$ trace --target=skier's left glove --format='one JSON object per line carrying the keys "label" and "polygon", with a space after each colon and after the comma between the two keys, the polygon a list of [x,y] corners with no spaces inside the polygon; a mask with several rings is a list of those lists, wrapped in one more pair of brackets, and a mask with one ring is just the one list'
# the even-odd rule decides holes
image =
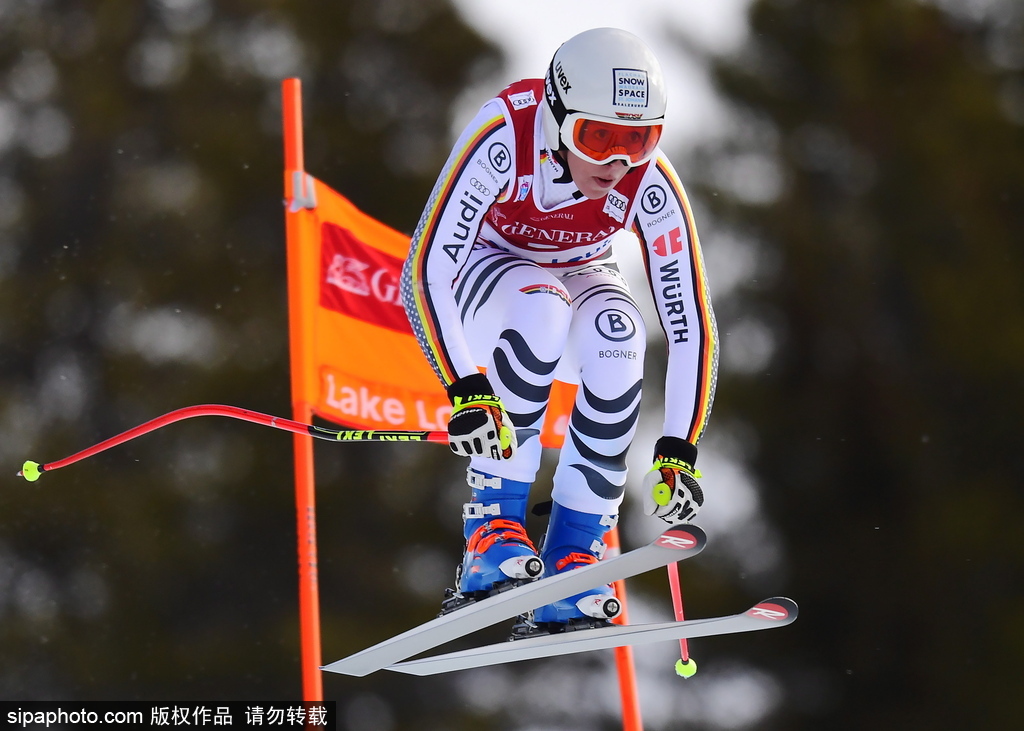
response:
{"label": "skier's left glove", "polygon": [[447,389],[454,408],[448,423],[449,446],[454,453],[463,456],[482,456],[497,459],[509,459],[514,455],[517,445],[517,439],[513,425],[499,397],[495,395],[489,382],[483,374],[474,374],[458,380]]}
{"label": "skier's left glove", "polygon": [[666,436],[658,440],[655,449],[654,465],[643,479],[643,507],[646,514],[655,516],[671,524],[689,522],[694,518],[704,502],[703,492],[697,480],[702,474],[692,466],[696,459],[696,447],[682,439]]}

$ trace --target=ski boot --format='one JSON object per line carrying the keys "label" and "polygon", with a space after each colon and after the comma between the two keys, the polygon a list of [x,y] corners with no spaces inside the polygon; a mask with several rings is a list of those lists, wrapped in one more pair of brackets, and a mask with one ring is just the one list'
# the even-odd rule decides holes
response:
{"label": "ski boot", "polygon": [[[602,558],[606,547],[602,540],[607,531],[617,524],[617,516],[587,514],[553,503],[547,532],[542,545],[542,557],[546,576],[558,574],[595,563]],[[615,596],[611,585],[605,585],[546,605],[521,618],[513,628],[513,639],[540,634],[554,634],[560,632],[608,626],[611,620],[621,612],[621,603]]]}
{"label": "ski boot", "polygon": [[524,524],[530,484],[489,475],[471,468],[467,472],[467,479],[472,491],[471,502],[465,504],[463,514],[466,545],[463,561],[457,572],[457,589],[448,591],[442,606],[443,614],[540,576],[543,571],[543,564],[526,533]]}

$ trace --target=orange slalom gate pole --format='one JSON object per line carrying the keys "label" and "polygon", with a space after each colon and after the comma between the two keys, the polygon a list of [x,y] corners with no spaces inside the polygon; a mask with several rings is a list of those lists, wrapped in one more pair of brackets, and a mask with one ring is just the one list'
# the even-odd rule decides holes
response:
{"label": "orange slalom gate pole", "polygon": [[[284,157],[284,185],[286,212],[290,368],[293,415],[296,420],[308,423],[312,416],[312,408],[302,395],[306,394],[308,326],[302,305],[304,289],[312,284],[301,280],[299,258],[305,255],[298,212],[291,210],[291,202],[296,196],[295,181],[304,179],[301,83],[296,77],[282,81]],[[322,701],[321,645],[315,505],[315,483],[312,436],[295,434],[293,440],[294,449],[298,552],[299,609],[303,700],[308,701]]]}
{"label": "orange slalom gate pole", "polygon": [[[623,727],[624,731],[643,731],[639,696],[637,687],[633,648],[628,646],[615,648],[614,653],[618,677],[622,711]],[[626,589],[625,582],[621,580],[613,583],[615,593],[622,605],[622,612],[612,621],[617,624],[625,625],[629,623],[626,599]],[[611,529],[606,536],[606,545],[612,556],[622,551],[617,527]]]}
{"label": "orange slalom gate pole", "polygon": [[[300,631],[303,701],[323,701],[323,696],[319,599],[315,503],[315,482],[313,454],[313,441],[312,437],[295,434],[293,438],[295,459],[296,512],[298,537],[298,569]],[[295,404],[295,414],[297,418],[309,418],[312,413],[306,404]]]}

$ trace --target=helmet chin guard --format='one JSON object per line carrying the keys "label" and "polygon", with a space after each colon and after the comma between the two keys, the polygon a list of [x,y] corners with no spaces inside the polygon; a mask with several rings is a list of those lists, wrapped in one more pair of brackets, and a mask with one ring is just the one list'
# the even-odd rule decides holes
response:
{"label": "helmet chin guard", "polygon": [[660,65],[651,51],[639,38],[623,30],[611,28],[596,28],[581,33],[564,42],[555,53],[545,75],[545,103],[542,110],[542,125],[546,141],[551,148],[557,149],[563,145],[584,158],[601,163],[622,158],[628,165],[639,165],[649,159],[655,145],[650,145],[645,154],[628,154],[615,148],[601,160],[587,153],[587,146],[574,144],[573,133],[582,118],[621,127],[657,128],[655,140],[660,134],[666,107],[666,91]]}

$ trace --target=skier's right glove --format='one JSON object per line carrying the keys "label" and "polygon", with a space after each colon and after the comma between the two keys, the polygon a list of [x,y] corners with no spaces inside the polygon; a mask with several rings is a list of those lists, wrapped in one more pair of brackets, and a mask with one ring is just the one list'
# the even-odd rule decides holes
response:
{"label": "skier's right glove", "polygon": [[702,476],[693,466],[696,456],[696,448],[684,440],[673,437],[661,437],[656,446],[654,464],[643,480],[643,507],[646,514],[656,516],[671,524],[689,522],[694,518],[704,502],[703,492],[696,479]]}
{"label": "skier's right glove", "polygon": [[482,456],[497,459],[510,459],[515,453],[517,442],[515,431],[499,397],[495,395],[484,374],[474,374],[458,380],[447,388],[453,407],[452,414],[448,422],[449,446],[455,454],[463,456]]}

